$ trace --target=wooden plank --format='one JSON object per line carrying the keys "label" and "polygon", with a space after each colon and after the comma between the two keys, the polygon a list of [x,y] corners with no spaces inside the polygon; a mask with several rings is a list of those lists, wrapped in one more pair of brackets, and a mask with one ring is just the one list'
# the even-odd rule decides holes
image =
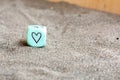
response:
{"label": "wooden plank", "polygon": [[78,5],[83,7],[95,9],[104,11],[113,13],[120,14],[120,0],[48,0],[51,1],[58,2],[62,1],[69,2],[69,3]]}

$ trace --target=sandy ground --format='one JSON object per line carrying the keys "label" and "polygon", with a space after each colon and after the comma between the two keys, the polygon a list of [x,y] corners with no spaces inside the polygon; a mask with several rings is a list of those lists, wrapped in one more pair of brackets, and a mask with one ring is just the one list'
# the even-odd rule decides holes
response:
{"label": "sandy ground", "polygon": [[[120,80],[120,16],[115,15],[91,10],[78,7],[77,6],[68,4],[63,2],[54,4],[43,0],[0,0],[0,80]],[[47,41],[47,46],[44,48],[34,48],[27,46],[26,41],[27,26],[31,24],[41,24],[47,26],[48,30]]]}

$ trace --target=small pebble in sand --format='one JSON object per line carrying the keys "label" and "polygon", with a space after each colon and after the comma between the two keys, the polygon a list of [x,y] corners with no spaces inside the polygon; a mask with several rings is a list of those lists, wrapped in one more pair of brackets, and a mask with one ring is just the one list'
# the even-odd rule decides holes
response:
{"label": "small pebble in sand", "polygon": [[118,40],[119,40],[119,38],[115,38]]}

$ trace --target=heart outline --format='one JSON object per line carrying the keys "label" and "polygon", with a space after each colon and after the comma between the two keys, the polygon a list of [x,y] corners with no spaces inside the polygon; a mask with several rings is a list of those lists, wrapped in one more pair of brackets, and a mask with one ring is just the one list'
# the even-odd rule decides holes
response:
{"label": "heart outline", "polygon": [[[34,41],[37,43],[39,42],[42,36],[42,35],[39,31],[38,33],[32,32],[32,34],[31,34]],[[37,41],[34,36],[34,35],[37,36],[39,35],[40,34],[39,38],[38,39]]]}

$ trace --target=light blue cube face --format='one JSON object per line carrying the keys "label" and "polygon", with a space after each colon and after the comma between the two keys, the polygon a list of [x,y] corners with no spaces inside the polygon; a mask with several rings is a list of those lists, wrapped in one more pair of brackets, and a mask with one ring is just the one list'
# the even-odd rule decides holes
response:
{"label": "light blue cube face", "polygon": [[45,26],[35,25],[29,25],[28,27],[27,40],[28,45],[32,46],[33,47],[42,47],[46,46],[46,37],[47,31]]}

